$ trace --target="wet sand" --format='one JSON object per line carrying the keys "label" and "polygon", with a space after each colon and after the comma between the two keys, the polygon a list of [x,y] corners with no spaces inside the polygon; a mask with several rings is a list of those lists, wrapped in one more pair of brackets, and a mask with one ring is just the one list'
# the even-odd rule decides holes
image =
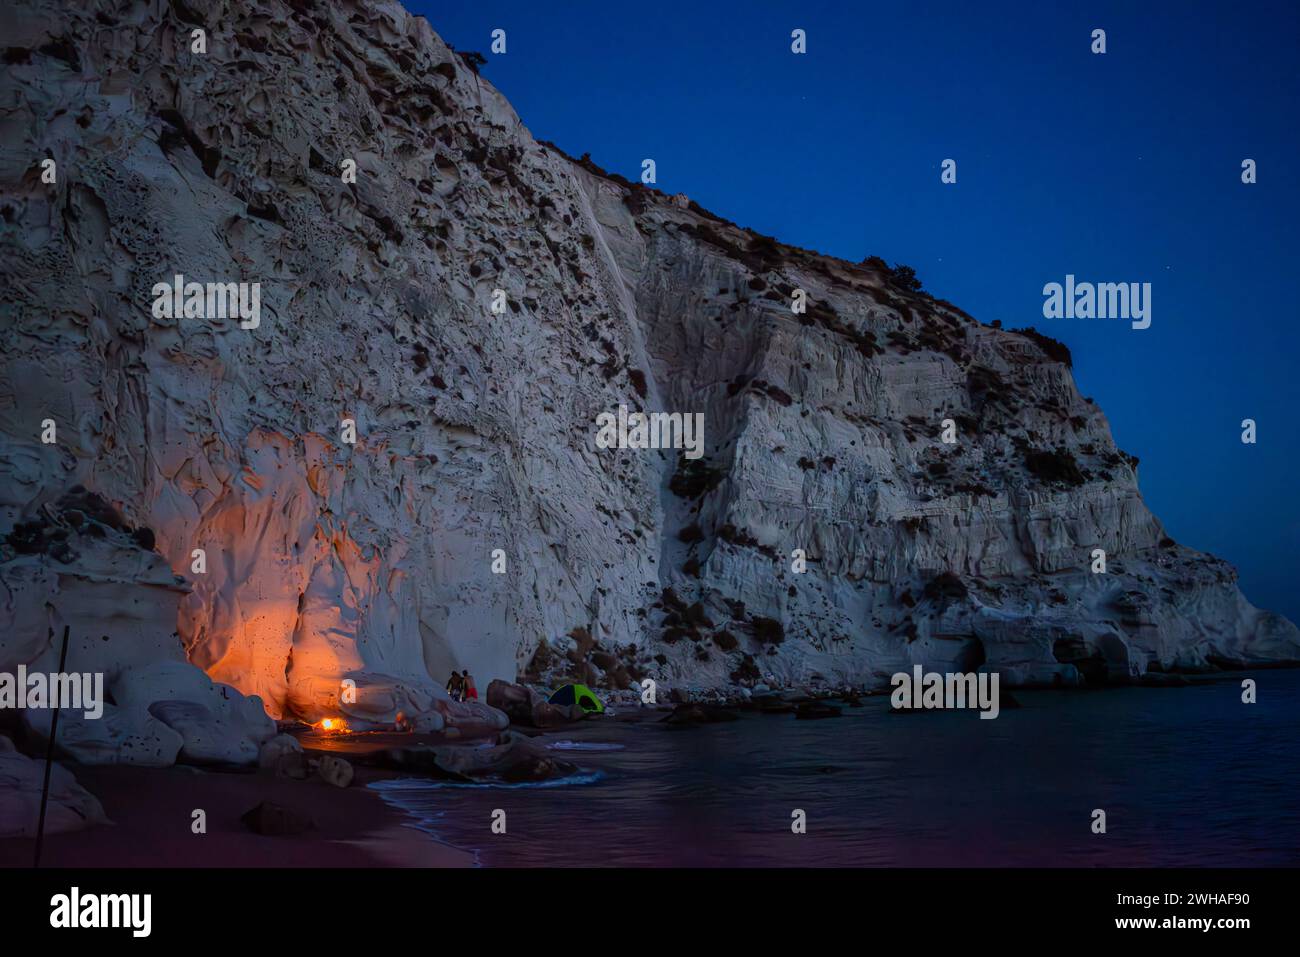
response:
{"label": "wet sand", "polygon": [[[351,786],[342,790],[318,780],[299,781],[282,778],[267,770],[246,773],[202,771],[184,767],[158,769],[69,766],[81,784],[99,799],[113,824],[45,837],[42,867],[358,867],[381,866],[424,867],[468,867],[474,864],[473,855],[436,842],[410,827],[412,818],[389,805],[364,785],[385,775],[360,767]],[[241,815],[264,800],[307,814],[317,827],[297,836],[264,836],[253,833],[240,820]],[[32,839],[0,839],[0,867],[31,867],[35,843]],[[192,834],[192,811],[203,808],[207,817],[207,834]]]}

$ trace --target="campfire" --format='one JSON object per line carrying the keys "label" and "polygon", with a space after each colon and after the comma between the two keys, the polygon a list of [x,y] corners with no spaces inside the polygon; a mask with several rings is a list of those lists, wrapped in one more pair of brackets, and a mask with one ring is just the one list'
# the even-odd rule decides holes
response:
{"label": "campfire", "polygon": [[349,729],[347,723],[341,718],[324,718],[319,722],[311,726],[316,730],[327,734],[346,733]]}

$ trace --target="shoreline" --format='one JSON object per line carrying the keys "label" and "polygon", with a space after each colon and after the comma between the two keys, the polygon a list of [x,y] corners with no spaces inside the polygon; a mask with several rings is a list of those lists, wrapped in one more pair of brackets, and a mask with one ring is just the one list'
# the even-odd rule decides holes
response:
{"label": "shoreline", "polygon": [[[374,758],[389,748],[443,742],[436,735],[384,732],[324,736],[309,732],[297,735],[310,755],[334,754],[349,760],[356,776],[348,788],[335,788],[314,776],[304,781],[281,777],[271,770],[216,770],[184,765],[162,768],[82,765],[60,762],[100,802],[111,823],[62,834],[45,835],[43,868],[187,867],[194,868],[285,867],[351,867],[450,868],[487,866],[478,851],[452,845],[419,814],[370,786],[384,780],[423,779],[422,773],[385,767]],[[542,742],[604,738],[618,725],[666,723],[678,705],[621,707],[607,718],[579,720],[543,729],[511,725],[511,731]],[[265,800],[311,817],[316,827],[301,834],[280,836],[258,835],[243,824],[240,816]],[[1052,694],[1135,690],[1156,687],[1203,687],[1250,676],[1251,671],[1196,675],[1174,686],[1131,682],[1091,688],[1019,689]],[[30,868],[36,843],[33,838],[0,838],[0,868]],[[769,710],[750,700],[706,707],[776,720],[793,710]],[[816,702],[845,698],[838,693],[772,695],[778,700]],[[206,813],[206,833],[194,834],[191,828],[195,809]],[[862,699],[888,698],[888,692],[865,692]],[[478,742],[470,738],[456,743],[473,748]]]}
{"label": "shoreline", "polygon": [[[440,842],[415,827],[415,818],[388,803],[367,785],[372,781],[400,775],[358,767],[351,787],[341,789],[315,779],[300,781],[275,776],[274,772],[205,771],[182,765],[162,769],[64,764],[83,786],[98,798],[112,823],[45,837],[41,868],[183,867],[202,868],[272,867],[473,867],[474,855]],[[298,835],[266,836],[252,832],[239,817],[264,800],[309,815],[316,827]],[[36,844],[33,838],[0,839],[0,868],[31,868]],[[206,833],[196,835],[191,828],[195,809],[206,813]]]}

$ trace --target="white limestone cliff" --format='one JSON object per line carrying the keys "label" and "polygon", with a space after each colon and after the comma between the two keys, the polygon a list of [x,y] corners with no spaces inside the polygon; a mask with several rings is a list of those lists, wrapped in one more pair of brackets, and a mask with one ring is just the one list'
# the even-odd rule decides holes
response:
{"label": "white limestone cliff", "polygon": [[[120,512],[121,528],[83,548],[81,531],[6,547],[0,567],[0,669],[49,655],[54,624],[73,621],[79,643],[110,634],[114,667],[185,659],[278,717],[312,721],[341,711],[363,726],[419,715],[428,727],[499,728],[503,716],[484,705],[454,705],[440,689],[449,669],[469,669],[479,681],[559,670],[613,686],[647,675],[670,687],[712,688],[755,679],[876,685],[911,663],[1001,668],[1011,683],[1058,683],[1300,659],[1295,625],[1249,605],[1225,562],[1169,541],[1139,495],[1134,461],[1115,448],[1103,412],[1076,390],[1065,355],[1052,342],[980,324],[955,307],[897,286],[880,264],[857,265],[782,245],[714,218],[692,202],[625,183],[534,139],[499,93],[399,3],[366,1],[131,4],[120,17],[40,0],[21,0],[0,13],[8,50],[0,90],[0,238],[5,346],[0,364],[0,534],[32,521],[64,524],[79,485]],[[595,418],[618,407],[705,413],[706,457],[692,466],[672,452],[598,449]],[[180,273],[189,281],[260,283],[261,325],[247,330],[233,317],[154,317],[152,288]],[[188,716],[146,704],[161,749]],[[57,160],[57,183],[42,183],[40,159]],[[1089,572],[1093,549],[1107,551],[1107,574]],[[942,420],[957,423],[957,444],[939,441]],[[193,29],[206,30],[207,53],[190,52]],[[789,309],[796,287],[809,296],[806,315]],[[57,443],[40,442],[43,419],[57,423]],[[808,572],[791,571],[792,550],[806,550]],[[356,420],[356,445],[341,440],[342,420]],[[343,678],[357,684],[356,702],[340,697]],[[494,289],[508,296],[504,314],[491,311]],[[493,550],[505,551],[506,573],[493,574]]]}

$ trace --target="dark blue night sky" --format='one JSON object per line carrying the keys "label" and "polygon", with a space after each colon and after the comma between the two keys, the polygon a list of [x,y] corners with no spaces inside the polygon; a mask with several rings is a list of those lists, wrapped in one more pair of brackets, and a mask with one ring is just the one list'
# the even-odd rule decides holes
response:
{"label": "dark blue night sky", "polygon": [[[455,47],[489,55],[483,73],[507,96],[533,134],[636,180],[643,157],[656,159],[659,189],[685,193],[712,211],[781,240],[857,261],[872,253],[914,266],[928,290],[987,322],[1036,327],[1070,345],[1080,390],[1102,405],[1120,448],[1139,456],[1143,496],[1174,538],[1237,564],[1248,599],[1300,621],[1300,590],[1294,582],[1300,538],[1297,439],[1300,435],[1300,348],[1295,267],[1299,245],[1300,4],[1242,2],[1213,9],[1193,3],[966,4],[696,3],[407,2]],[[1152,282],[1152,327],[1138,332],[1120,320],[1044,319],[1042,287],[1069,273],[1084,281]],[[940,164],[948,157],[958,161],[958,184],[940,184]],[[490,31],[507,30],[508,54],[490,55]],[[1240,421],[1258,421],[1258,445],[1240,442]],[[790,53],[790,32],[807,30],[808,54]],[[1259,183],[1242,185],[1241,161],[1257,160]],[[1092,29],[1107,30],[1107,54],[1090,53]]]}

